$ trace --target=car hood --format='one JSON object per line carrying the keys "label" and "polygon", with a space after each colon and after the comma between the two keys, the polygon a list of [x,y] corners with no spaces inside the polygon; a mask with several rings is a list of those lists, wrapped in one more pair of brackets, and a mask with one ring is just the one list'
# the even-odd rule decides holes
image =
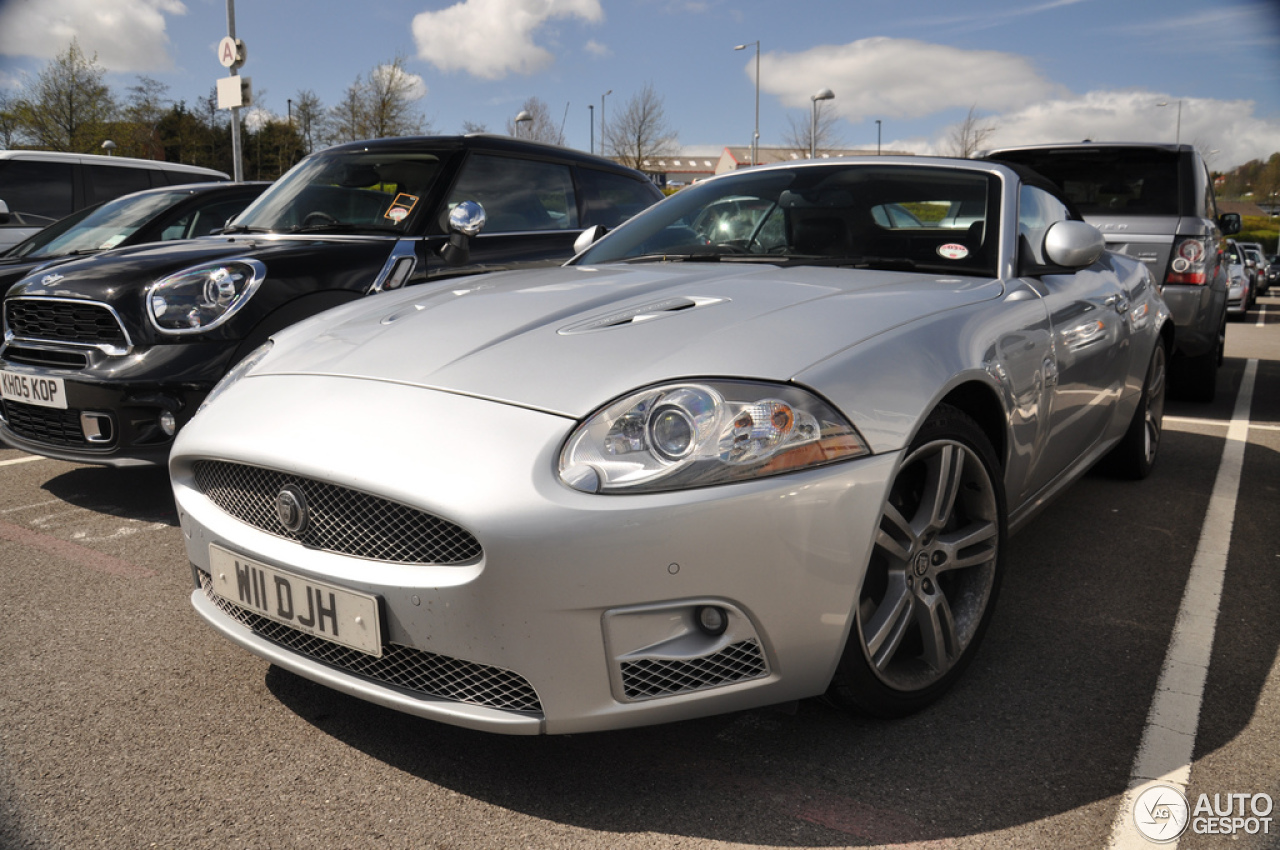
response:
{"label": "car hood", "polygon": [[270,278],[291,274],[294,268],[325,266],[335,270],[346,267],[378,270],[395,243],[389,239],[342,239],[306,237],[215,236],[196,239],[115,249],[88,257],[63,262],[47,270],[37,267],[8,294],[15,295],[78,298],[114,303],[122,298],[131,297],[161,277],[203,263],[242,257],[256,258],[266,264]]}
{"label": "car hood", "polygon": [[739,377],[785,381],[812,364],[889,329],[938,313],[999,297],[1004,288],[998,280],[828,268],[722,264],[667,263],[569,267],[494,274],[374,296],[285,331],[254,374],[313,374],[383,380],[476,396],[578,418],[616,396],[658,381],[697,377]]}

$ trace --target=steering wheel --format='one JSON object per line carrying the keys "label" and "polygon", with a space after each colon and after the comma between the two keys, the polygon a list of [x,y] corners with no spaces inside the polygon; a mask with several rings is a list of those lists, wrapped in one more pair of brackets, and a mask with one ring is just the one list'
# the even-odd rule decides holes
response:
{"label": "steering wheel", "polygon": [[303,226],[308,226],[312,224],[320,223],[335,224],[339,223],[335,217],[327,213],[320,211],[312,211],[306,215],[303,221]]}

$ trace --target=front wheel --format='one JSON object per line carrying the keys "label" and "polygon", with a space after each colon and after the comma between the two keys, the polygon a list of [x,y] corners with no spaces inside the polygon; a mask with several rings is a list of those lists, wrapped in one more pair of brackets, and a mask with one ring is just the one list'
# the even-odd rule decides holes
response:
{"label": "front wheel", "polygon": [[1125,435],[1108,456],[1109,465],[1120,475],[1136,480],[1144,479],[1149,475],[1155,463],[1161,439],[1163,415],[1166,391],[1166,363],[1167,357],[1163,344],[1157,341],[1144,381],[1142,392],[1137,409]]}
{"label": "front wheel", "polygon": [[883,507],[874,546],[859,595],[851,632],[827,697],[841,707],[884,717],[905,716],[935,702],[958,679],[973,657],[990,618],[999,587],[1006,534],[1006,508],[1000,467],[989,440],[970,416],[944,405],[931,414],[908,450]]}

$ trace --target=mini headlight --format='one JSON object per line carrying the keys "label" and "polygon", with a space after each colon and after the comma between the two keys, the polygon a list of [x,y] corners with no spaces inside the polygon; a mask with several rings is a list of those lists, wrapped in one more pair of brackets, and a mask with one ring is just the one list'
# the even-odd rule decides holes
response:
{"label": "mini headlight", "polygon": [[665,385],[644,389],[610,404],[588,418],[573,432],[561,453],[560,476],[567,485],[588,492],[649,492],[707,486],[809,468],[870,453],[852,425],[829,405],[807,391],[792,386],[740,381],[708,381]]}
{"label": "mini headlight", "polygon": [[256,259],[241,258],[201,265],[172,274],[152,284],[148,290],[146,300],[151,321],[158,330],[173,334],[189,334],[205,332],[225,322],[251,297],[266,275],[265,265]]}

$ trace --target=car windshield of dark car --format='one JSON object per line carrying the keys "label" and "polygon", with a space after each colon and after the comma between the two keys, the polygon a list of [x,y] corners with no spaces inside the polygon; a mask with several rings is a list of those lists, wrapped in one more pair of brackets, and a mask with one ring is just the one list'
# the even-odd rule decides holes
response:
{"label": "car windshield of dark car", "polygon": [[421,212],[421,202],[439,173],[440,161],[435,154],[363,151],[323,153],[305,159],[282,177],[235,219],[226,232],[262,232],[291,233],[308,232],[398,234],[407,232]]}
{"label": "car windshield of dark car", "polygon": [[127,195],[102,205],[69,226],[60,228],[61,221],[54,225],[55,231],[37,233],[6,256],[33,259],[55,258],[72,254],[91,253],[116,247],[160,214],[190,194],[184,191],[166,191],[136,195]]}
{"label": "car windshield of dark car", "polygon": [[998,189],[995,176],[977,170],[924,166],[893,166],[862,164],[835,164],[735,174],[687,188],[632,220],[580,256],[575,263],[588,264],[621,261],[765,262],[789,265],[823,265],[923,271],[994,276]]}
{"label": "car windshield of dark car", "polygon": [[1145,148],[1103,147],[1025,150],[996,153],[993,158],[1025,165],[1057,184],[1082,215],[1126,216],[1179,214],[1178,152]]}

